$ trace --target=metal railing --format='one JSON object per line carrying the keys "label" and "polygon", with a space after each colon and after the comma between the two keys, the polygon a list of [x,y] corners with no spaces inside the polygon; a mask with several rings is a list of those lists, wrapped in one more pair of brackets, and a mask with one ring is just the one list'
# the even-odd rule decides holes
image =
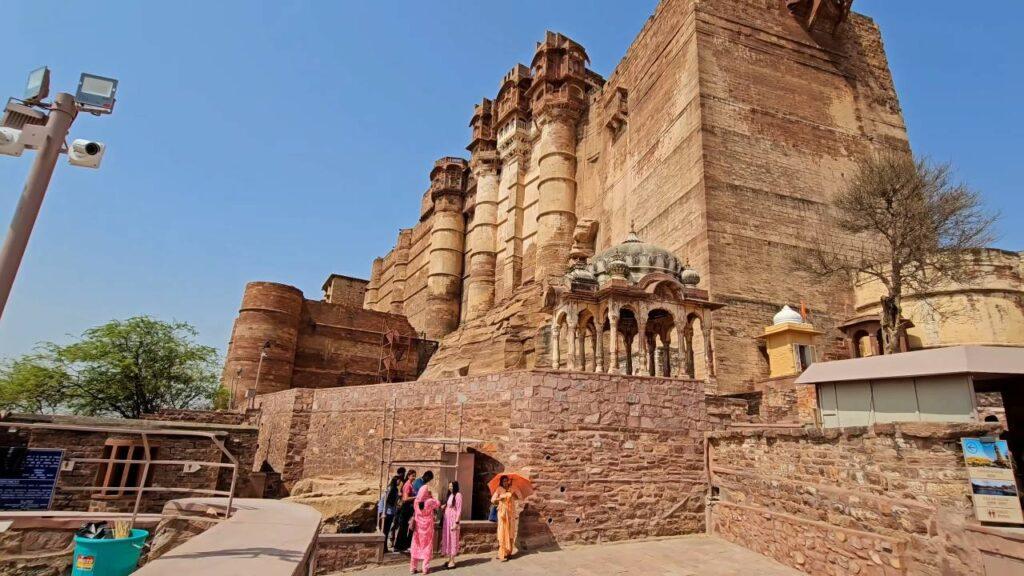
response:
{"label": "metal railing", "polygon": [[[141,436],[144,459],[135,458],[119,459],[114,457],[116,452],[111,453],[112,458],[70,458],[68,462],[105,465],[122,464],[128,466],[141,464],[143,468],[136,487],[121,486],[115,488],[119,492],[136,492],[130,525],[134,526],[144,492],[190,493],[227,497],[227,505],[224,514],[225,519],[230,516],[238,474],[238,460],[226,447],[222,439],[225,433],[177,429],[137,429],[112,426],[94,426],[75,424],[12,422],[0,421],[0,425],[7,426],[10,430],[25,429],[36,429]],[[197,465],[201,467],[220,468],[230,468],[232,472],[231,482],[228,490],[163,486],[147,486],[152,467],[159,465]],[[228,462],[218,462],[194,460],[164,460],[152,458],[153,453],[150,442],[150,436],[178,436],[207,438],[227,458]],[[56,486],[57,490],[103,492],[110,489],[109,485],[101,486]]]}

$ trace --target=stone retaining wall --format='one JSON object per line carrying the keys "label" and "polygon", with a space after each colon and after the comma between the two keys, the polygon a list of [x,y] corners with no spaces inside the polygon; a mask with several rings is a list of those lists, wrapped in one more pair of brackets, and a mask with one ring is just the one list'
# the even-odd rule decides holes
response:
{"label": "stone retaining wall", "polygon": [[801,429],[747,429],[710,432],[708,440],[708,458],[712,490],[710,518],[711,532],[811,574],[909,574],[918,575],[981,574],[982,554],[967,541],[966,528],[974,522],[968,481],[959,444],[960,438],[997,434],[998,428],[981,424],[902,423],[833,430]]}
{"label": "stone retaining wall", "polygon": [[[707,488],[703,468],[703,438],[708,426],[701,381],[586,373],[524,371],[455,379],[315,390],[291,390],[258,398],[267,411],[261,419],[260,453],[275,455],[267,461],[284,467],[278,471],[288,478],[354,474],[377,476],[385,405],[398,400],[394,426],[396,437],[457,436],[459,400],[463,400],[463,437],[480,440],[471,445],[476,454],[474,518],[481,518],[488,508],[487,481],[502,469],[523,472],[535,481],[536,493],[524,503],[521,519],[521,538],[527,546],[684,534],[704,530],[703,498]],[[436,458],[439,445],[395,445],[394,460]],[[309,393],[308,404],[295,398]]]}

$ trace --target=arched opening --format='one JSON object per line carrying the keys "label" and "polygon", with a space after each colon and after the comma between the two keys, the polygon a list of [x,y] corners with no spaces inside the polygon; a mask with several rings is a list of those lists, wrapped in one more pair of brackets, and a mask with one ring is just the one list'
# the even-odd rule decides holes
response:
{"label": "arched opening", "polygon": [[854,350],[857,357],[866,357],[872,355],[871,346],[871,339],[868,333],[864,330],[860,330],[853,335],[854,345]]}
{"label": "arched opening", "polygon": [[703,327],[703,321],[698,314],[689,314],[684,330],[685,347],[686,351],[684,359],[686,374],[692,378],[705,380],[708,376],[707,353],[706,348],[707,344]]}
{"label": "arched opening", "polygon": [[[675,356],[672,352],[672,334],[675,328],[675,319],[671,312],[659,308],[649,311],[646,324],[647,362],[648,374],[654,376],[670,377],[674,372],[671,359]],[[658,287],[667,285],[663,283]]]}
{"label": "arched opening", "polygon": [[636,349],[635,340],[638,330],[638,325],[636,316],[633,310],[627,307],[623,307],[620,311],[618,325],[619,339],[620,345],[617,347],[618,351],[618,365],[621,372],[625,374],[635,374],[634,354]]}

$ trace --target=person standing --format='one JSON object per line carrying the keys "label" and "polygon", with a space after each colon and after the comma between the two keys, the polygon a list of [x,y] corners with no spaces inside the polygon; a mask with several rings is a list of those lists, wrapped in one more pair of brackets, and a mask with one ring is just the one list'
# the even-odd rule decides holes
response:
{"label": "person standing", "polygon": [[384,509],[383,532],[385,536],[384,552],[387,553],[391,539],[399,504],[400,493],[406,470],[401,466],[393,477],[389,481],[385,495],[384,502]]}
{"label": "person standing", "polygon": [[498,519],[497,523],[498,559],[503,562],[508,560],[508,558],[518,553],[516,545],[518,522],[516,504],[519,498],[515,491],[511,487],[511,478],[507,476],[502,476],[499,481],[499,488],[492,493],[491,503],[497,505]]}
{"label": "person standing", "polygon": [[433,478],[432,472],[428,471],[423,474],[422,485],[415,499],[414,506],[413,533],[410,551],[410,573],[415,574],[417,561],[421,563],[422,574],[429,574],[429,565],[433,555],[435,523],[434,511],[441,505],[431,492],[429,485]]}
{"label": "person standing", "polygon": [[396,520],[398,525],[394,545],[394,550],[398,552],[404,552],[409,549],[411,541],[410,522],[414,515],[414,502],[416,494],[413,491],[413,484],[417,474],[415,470],[409,470],[406,475],[405,481],[402,487],[400,495],[400,505]]}
{"label": "person standing", "polygon": [[441,534],[441,553],[448,558],[446,568],[454,568],[456,564],[455,559],[459,552],[460,540],[460,520],[462,512],[462,496],[457,480],[449,483],[449,493],[444,508],[444,519]]}

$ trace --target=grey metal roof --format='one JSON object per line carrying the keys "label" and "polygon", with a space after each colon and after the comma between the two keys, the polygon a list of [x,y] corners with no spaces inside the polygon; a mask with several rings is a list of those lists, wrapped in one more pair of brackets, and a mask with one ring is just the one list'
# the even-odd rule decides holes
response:
{"label": "grey metal roof", "polygon": [[827,362],[814,363],[795,380],[796,384],[811,384],[831,382],[873,380],[959,374],[1024,375],[1024,348],[995,346],[956,346],[915,351],[890,355],[883,355]]}

